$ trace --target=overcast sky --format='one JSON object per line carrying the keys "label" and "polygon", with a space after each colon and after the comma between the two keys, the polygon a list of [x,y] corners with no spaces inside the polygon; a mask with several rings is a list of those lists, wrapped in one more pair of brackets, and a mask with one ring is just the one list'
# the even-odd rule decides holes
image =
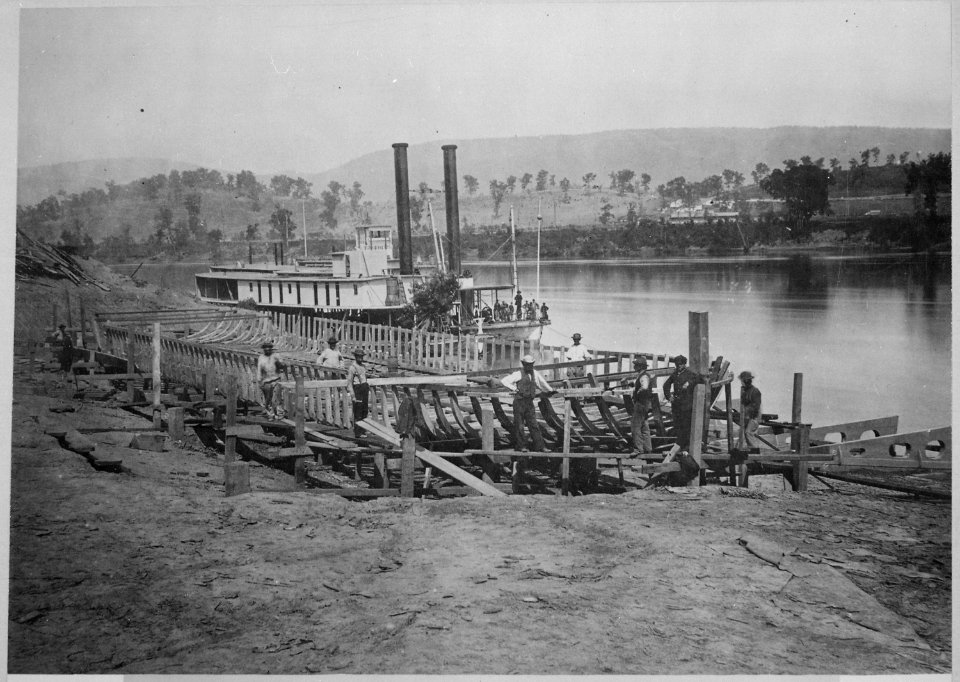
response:
{"label": "overcast sky", "polygon": [[304,7],[265,3],[255,7],[159,6],[41,8],[28,2],[20,13],[18,165],[25,166],[95,158],[156,157],[226,169],[322,171],[397,141],[418,142],[662,127],[739,127],[863,125],[948,128],[951,124],[951,7],[949,2],[531,3],[322,3]]}

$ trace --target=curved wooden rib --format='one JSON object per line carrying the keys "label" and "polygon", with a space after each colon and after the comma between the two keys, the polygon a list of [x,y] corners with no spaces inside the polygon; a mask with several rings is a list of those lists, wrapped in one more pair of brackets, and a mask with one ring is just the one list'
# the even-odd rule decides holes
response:
{"label": "curved wooden rib", "polygon": [[454,419],[459,427],[468,439],[480,438],[481,434],[467,422],[466,418],[461,409],[458,400],[458,396],[454,390],[449,390],[448,394],[450,401],[451,411]]}

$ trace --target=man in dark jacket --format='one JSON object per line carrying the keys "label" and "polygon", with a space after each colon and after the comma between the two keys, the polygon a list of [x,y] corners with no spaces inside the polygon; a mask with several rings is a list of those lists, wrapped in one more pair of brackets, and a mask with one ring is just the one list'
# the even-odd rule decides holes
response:
{"label": "man in dark jacket", "polygon": [[648,420],[652,405],[653,395],[651,378],[647,370],[647,361],[645,357],[640,356],[634,359],[634,367],[638,374],[632,395],[633,405],[633,411],[631,419],[631,429],[634,448],[640,453],[652,453],[652,443]]}
{"label": "man in dark jacket", "polygon": [[675,372],[665,381],[663,389],[665,400],[671,403],[673,421],[677,439],[676,443],[680,449],[685,450],[689,448],[693,401],[693,391],[698,379],[697,375],[687,367],[687,360],[685,356],[679,355],[672,359],[675,364]]}
{"label": "man in dark jacket", "polygon": [[753,384],[754,375],[748,370],[744,370],[738,375],[741,382],[740,405],[740,416],[739,423],[741,427],[740,436],[740,442],[741,448],[744,444],[748,447],[759,447],[760,443],[757,433],[761,411],[761,392]]}

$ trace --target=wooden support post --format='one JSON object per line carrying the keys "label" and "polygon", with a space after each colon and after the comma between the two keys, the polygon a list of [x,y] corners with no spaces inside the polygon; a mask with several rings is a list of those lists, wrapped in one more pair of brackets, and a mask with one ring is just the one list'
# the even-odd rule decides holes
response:
{"label": "wooden support post", "polygon": [[[564,424],[562,450],[566,455],[570,452],[571,430],[571,403],[570,399],[565,399],[564,404]],[[564,457],[561,462],[561,495],[570,495],[570,457]]]}
{"label": "wooden support post", "polygon": [[72,320],[71,299],[69,290],[65,284],[64,289],[65,298],[66,316],[66,324],[68,329],[72,329],[73,325]]}
{"label": "wooden support post", "polygon": [[103,347],[102,339],[100,330],[96,315],[91,318],[96,350],[101,351]]}
{"label": "wooden support post", "polygon": [[[481,422],[481,449],[489,451],[494,451],[494,417],[490,410],[481,410],[480,418]],[[485,461],[484,464],[483,480],[489,483],[492,483],[499,479],[499,465],[492,460],[488,456],[484,456]]]}
{"label": "wooden support post", "polygon": [[78,297],[79,303],[80,329],[79,347],[83,348],[87,348],[86,337],[86,318],[84,302],[82,297]]}
{"label": "wooden support post", "polygon": [[210,401],[215,398],[216,378],[214,367],[212,363],[208,363],[205,367],[203,375],[204,387],[204,400]]}
{"label": "wooden support post", "polygon": [[294,413],[294,443],[296,450],[304,454],[304,456],[295,458],[294,467],[295,486],[299,488],[306,485],[306,455],[310,450],[306,447],[304,402],[305,396],[303,373],[299,373],[295,376]]}
{"label": "wooden support post", "polygon": [[[690,444],[689,453],[701,468],[701,472],[704,465],[702,454],[702,437],[704,412],[703,407],[706,397],[707,386],[703,383],[699,383],[694,387],[693,408],[691,417],[690,436]],[[699,485],[699,476],[686,483],[688,487],[694,487]]]}
{"label": "wooden support post", "polygon": [[[795,424],[800,424],[802,417],[802,395],[803,373],[795,373],[794,376],[791,417],[791,422]],[[791,438],[791,451],[800,452],[799,430],[795,429],[792,433]]]}
{"label": "wooden support post", "polygon": [[406,435],[401,438],[402,457],[401,466],[401,497],[414,497],[414,473],[416,442],[412,436]]}
{"label": "wooden support post", "polygon": [[[691,370],[699,375],[710,376],[711,366],[709,347],[709,335],[708,312],[690,312],[688,314],[688,336],[690,357],[689,362]],[[700,434],[700,438],[705,440],[707,436],[707,431],[709,424],[709,401],[705,401],[701,409],[702,415],[700,431],[691,431],[691,441],[695,434]]]}
{"label": "wooden support post", "polygon": [[427,491],[430,487],[431,483],[432,471],[432,466],[425,466],[424,480],[422,490],[421,498],[425,497]]}
{"label": "wooden support post", "polygon": [[[134,345],[133,332],[132,328],[127,328],[126,345],[127,373],[131,374],[135,373],[135,364]],[[132,379],[127,379],[127,401],[132,403],[135,399],[135,390]]]}
{"label": "wooden support post", "polygon": [[52,303],[52,320],[51,327],[53,330],[57,330],[60,323],[58,316],[58,305],[55,299]]}
{"label": "wooden support post", "polygon": [[[808,475],[809,461],[795,461],[792,465],[792,490],[799,492],[805,492],[808,488]],[[792,438],[799,448],[795,451],[804,455],[809,453],[809,437],[811,425],[807,424],[801,424],[793,433]]]}
{"label": "wooden support post", "polygon": [[374,461],[374,488],[390,488],[389,480],[385,457],[384,453],[376,453],[373,455]]}
{"label": "wooden support post", "polygon": [[224,474],[225,490],[226,496],[230,496],[250,492],[249,471],[249,462],[228,462],[224,466]]}
{"label": "wooden support post", "polygon": [[[226,378],[226,407],[225,405],[226,427],[236,426],[236,412],[238,388],[236,377],[231,375]],[[225,462],[230,463],[236,460],[236,435],[226,435],[224,440],[225,448]]]}
{"label": "wooden support post", "polygon": [[160,322],[154,322],[153,327],[152,381],[153,387],[153,425],[155,430],[160,430],[161,426],[161,385],[162,381],[161,374],[161,346],[160,342],[161,326]]}
{"label": "wooden support post", "polygon": [[184,420],[184,408],[180,407],[173,407],[168,409],[167,414],[167,418],[168,422],[167,426],[169,435],[172,442],[180,441],[184,440],[185,433]]}

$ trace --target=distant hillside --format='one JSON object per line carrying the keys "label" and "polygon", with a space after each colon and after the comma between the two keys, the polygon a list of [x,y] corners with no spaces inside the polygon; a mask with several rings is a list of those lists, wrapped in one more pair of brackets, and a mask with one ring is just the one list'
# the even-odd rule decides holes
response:
{"label": "distant hillside", "polygon": [[140,158],[94,160],[30,167],[22,167],[18,169],[17,203],[23,205],[34,204],[51,195],[55,195],[61,190],[67,194],[78,193],[91,188],[103,189],[107,180],[121,185],[145,177],[149,177],[159,174],[167,174],[172,170],[196,169],[198,165],[194,164],[163,159]]}
{"label": "distant hillside", "polygon": [[[456,144],[459,193],[466,194],[462,176],[469,174],[480,180],[479,192],[487,194],[490,179],[503,180],[509,175],[535,174],[545,168],[558,182],[566,176],[575,188],[580,186],[585,173],[596,172],[598,185],[609,185],[608,173],[624,169],[651,175],[651,189],[681,175],[694,182],[727,169],[739,171],[751,182],[750,173],[760,161],[772,168],[781,167],[784,159],[798,159],[802,156],[838,158],[845,169],[851,156],[859,160],[861,150],[880,148],[879,164],[891,153],[898,156],[903,152],[922,151],[922,156],[951,149],[951,130],[866,127],[780,127],[764,129],[739,128],[665,129],[618,131],[570,136],[549,136],[447,141],[412,145],[407,149],[411,190],[422,181],[439,190],[443,177],[442,144]],[[345,184],[360,181],[369,200],[384,201],[394,197],[393,150],[389,148],[360,157],[338,168],[318,174],[302,174],[313,183],[316,195],[333,179]]]}

